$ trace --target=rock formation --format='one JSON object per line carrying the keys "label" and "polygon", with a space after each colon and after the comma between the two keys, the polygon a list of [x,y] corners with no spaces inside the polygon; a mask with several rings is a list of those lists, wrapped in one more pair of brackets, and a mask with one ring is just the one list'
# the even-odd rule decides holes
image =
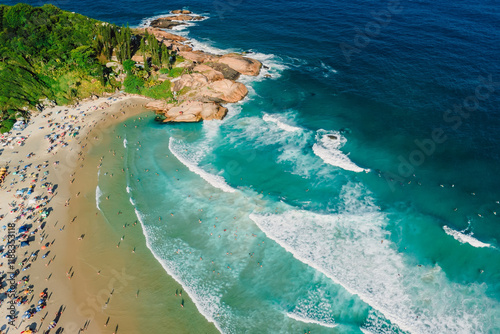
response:
{"label": "rock formation", "polygon": [[204,19],[204,17],[202,16],[192,15],[188,15],[184,13],[173,16],[162,17],[154,20],[150,24],[152,27],[166,29],[171,29],[176,26],[186,24],[183,22],[192,21],[198,21]]}
{"label": "rock formation", "polygon": [[202,74],[210,81],[215,81],[224,79],[224,75],[220,72],[209,66],[202,64],[200,65],[196,65],[193,69],[193,71],[198,72]]}
{"label": "rock formation", "polygon": [[197,122],[202,120],[223,119],[227,113],[227,109],[214,102],[186,101],[178,105],[170,104],[160,101],[155,101],[147,104],[146,108],[154,110],[159,114],[163,116],[162,119],[163,122]]}
{"label": "rock formation", "polygon": [[174,14],[191,14],[191,11],[187,10],[172,10],[171,13]]}
{"label": "rock formation", "polygon": [[[159,29],[167,26],[171,23],[182,23],[178,21],[187,21],[204,19],[203,17],[191,15],[189,11],[177,10],[172,12],[175,16],[164,17],[152,22],[151,26],[159,28],[146,28],[147,32],[155,36],[157,40],[165,44],[169,49],[177,51],[177,55],[185,59],[181,63],[177,63],[176,67],[181,67],[185,69],[180,77],[173,79],[167,74],[155,74],[159,81],[170,80],[174,98],[168,102],[164,101],[155,101],[148,104],[147,108],[155,110],[158,115],[157,120],[164,122],[197,122],[202,120],[221,119],[226,115],[227,109],[219,103],[234,103],[240,101],[248,94],[248,90],[244,84],[235,81],[242,75],[258,76],[262,65],[259,61],[234,53],[223,55],[216,55],[201,51],[194,51],[187,40],[183,37],[172,34]],[[135,56],[138,61],[142,62],[142,57]],[[144,28],[137,31],[144,33]]]}
{"label": "rock formation", "polygon": [[227,65],[241,74],[255,76],[259,74],[262,65],[259,61],[236,54],[228,54],[223,56],[217,61]]}

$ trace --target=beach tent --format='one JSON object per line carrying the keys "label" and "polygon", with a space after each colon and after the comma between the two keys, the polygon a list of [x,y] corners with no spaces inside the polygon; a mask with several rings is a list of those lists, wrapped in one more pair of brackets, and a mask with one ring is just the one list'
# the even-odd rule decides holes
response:
{"label": "beach tent", "polygon": [[20,246],[22,247],[29,246],[29,242],[25,241],[24,241],[22,242],[21,242]]}
{"label": "beach tent", "polygon": [[29,226],[28,225],[24,225],[20,227],[19,228],[18,233],[22,233],[27,231],[29,230]]}

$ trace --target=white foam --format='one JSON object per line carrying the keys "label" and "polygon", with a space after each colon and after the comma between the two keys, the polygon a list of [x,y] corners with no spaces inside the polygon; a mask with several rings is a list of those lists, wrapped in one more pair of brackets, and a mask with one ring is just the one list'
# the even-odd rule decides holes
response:
{"label": "white foam", "polygon": [[135,201],[131,198],[133,197],[129,197],[129,200],[132,205],[135,206]]}
{"label": "white foam", "polygon": [[170,138],[169,143],[169,149],[176,158],[187,167],[192,172],[197,174],[214,187],[226,192],[232,193],[237,190],[228,185],[223,177],[219,175],[214,175],[207,172],[200,167],[195,162],[191,161],[183,155],[182,150],[177,147],[182,143],[174,138]]}
{"label": "white foam", "polygon": [[96,208],[100,210],[101,210],[99,203],[100,205],[100,198],[101,198],[103,194],[99,186],[100,185],[97,185],[96,190]]}
{"label": "white foam", "polygon": [[208,39],[206,39],[203,41],[198,40],[193,38],[189,38],[188,44],[191,44],[193,51],[197,51],[197,50],[216,55],[220,55],[234,52],[238,52],[237,51],[236,49],[222,49],[215,47],[212,45],[214,42]]}
{"label": "white foam", "polygon": [[469,244],[474,247],[479,248],[493,247],[490,244],[484,243],[472,237],[472,233],[470,234],[465,234],[461,232],[452,229],[445,225],[444,227],[443,225],[443,231],[444,229],[445,233],[451,236],[458,241],[463,244]]}
{"label": "white foam", "polygon": [[292,132],[303,130],[301,128],[294,126],[288,124],[282,121],[279,116],[274,115],[270,115],[266,113],[264,113],[263,118],[264,121],[269,122],[275,123],[279,128],[285,131]]}
{"label": "white foam", "polygon": [[[355,172],[368,172],[371,170],[361,168],[349,159],[348,155],[344,154],[340,149],[347,141],[339,132],[335,131],[328,132],[324,130],[318,130],[317,136],[317,141],[312,147],[314,154],[321,158],[326,163],[347,170]],[[333,139],[328,136],[334,136],[337,138]]]}
{"label": "white foam", "polygon": [[320,321],[304,317],[300,315],[292,313],[286,313],[287,317],[288,317],[295,320],[306,323],[310,323],[319,325],[325,327],[333,328],[337,327],[337,324]]}
{"label": "white foam", "polygon": [[323,76],[326,78],[330,77],[331,74],[335,74],[338,72],[334,68],[326,64],[322,61],[320,61],[321,67],[324,71]]}
{"label": "white foam", "polygon": [[214,310],[210,312],[205,311],[208,310],[213,309],[216,304],[212,299],[199,295],[192,286],[193,282],[190,285],[188,281],[184,281],[180,278],[180,274],[177,269],[166,260],[162,259],[153,248],[150,234],[147,233],[143,218],[140,212],[135,207],[134,209],[135,213],[140,223],[146,240],[146,244],[157,261],[161,264],[164,269],[174,280],[178,282],[189,295],[200,313],[210,322],[214,323],[215,326],[221,334],[223,332],[219,324],[215,320],[212,314],[222,313],[222,310]]}
{"label": "white foam", "polygon": [[382,328],[387,322],[379,320],[385,318],[403,330],[415,333],[462,333],[485,332],[494,325],[491,321],[500,313],[499,303],[488,297],[486,284],[472,283],[464,285],[450,281],[438,265],[430,266],[419,266],[409,263],[390,241],[386,227],[388,219],[375,205],[369,194],[364,193],[359,185],[344,185],[340,198],[342,199],[336,214],[317,214],[306,211],[293,210],[280,214],[251,214],[250,217],[265,234],[302,262],[321,272],[372,307],[380,315],[368,319],[364,328],[371,330]]}
{"label": "white foam", "polygon": [[125,140],[124,138],[123,143],[124,148],[127,148],[127,144],[128,142],[126,138]]}
{"label": "white foam", "polygon": [[241,75],[239,79],[242,83],[246,84],[250,84],[253,82],[257,82],[265,80],[274,79],[281,77],[281,73],[289,67],[285,64],[282,58],[276,55],[272,54],[266,54],[258,52],[250,51],[244,55],[249,58],[255,59],[261,62],[263,66],[261,68],[259,75],[255,76]]}
{"label": "white foam", "polygon": [[128,185],[126,188],[127,193],[129,193],[130,195],[131,189]]}

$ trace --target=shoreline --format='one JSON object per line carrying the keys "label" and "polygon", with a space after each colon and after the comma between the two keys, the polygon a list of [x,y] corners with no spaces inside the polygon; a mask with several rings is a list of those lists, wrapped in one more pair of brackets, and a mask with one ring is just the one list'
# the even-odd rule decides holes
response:
{"label": "shoreline", "polygon": [[[9,166],[9,174],[2,185],[3,190],[10,189],[10,191],[2,191],[0,213],[5,215],[1,225],[6,225],[14,220],[15,214],[9,214],[7,204],[13,200],[12,196],[16,190],[29,184],[29,176],[22,182],[16,182],[17,176],[12,173],[17,165],[33,164],[26,171],[27,176],[38,171],[32,167],[48,162],[48,166],[38,172],[39,178],[46,177],[54,186],[54,195],[46,201],[51,211],[40,229],[43,240],[38,234],[28,247],[17,249],[18,263],[23,257],[38,251],[40,255],[50,251],[44,260],[39,256],[38,261],[33,261],[26,271],[21,271],[16,279],[29,275],[29,285],[33,285],[31,302],[16,307],[18,319],[13,322],[19,331],[28,328],[44,331],[52,320],[57,320],[57,326],[65,329],[71,333],[79,332],[83,329],[96,333],[111,333],[112,321],[106,328],[100,314],[91,315],[87,309],[98,309],[98,299],[93,303],[89,299],[88,291],[97,290],[104,299],[103,287],[95,278],[96,274],[85,268],[85,261],[100,262],[99,254],[93,258],[88,256],[87,243],[93,239],[88,235],[82,236],[80,229],[98,225],[98,219],[92,221],[90,212],[84,212],[90,199],[83,194],[91,188],[94,195],[92,200],[95,208],[95,191],[97,179],[86,176],[86,170],[92,159],[86,159],[90,152],[101,147],[100,136],[105,137],[114,125],[147,111],[141,107],[151,99],[127,94],[118,97],[102,98],[92,101],[83,101],[75,107],[61,106],[50,108],[32,117],[26,129],[20,131],[21,135],[28,136],[23,147],[4,148],[0,160],[0,164]],[[63,130],[55,128],[49,129],[46,123],[49,118],[59,122],[59,115],[62,119],[60,123],[65,122],[80,126],[79,135],[74,138],[64,138],[68,145],[64,147],[56,147],[50,155],[44,154],[45,143],[42,138]],[[20,319],[41,291],[46,291],[48,295],[45,308],[29,319]],[[140,323],[128,313],[113,315],[113,320],[122,325],[120,333],[134,333],[134,323]],[[27,208],[29,199],[47,195],[46,188],[41,187],[41,181],[37,178],[35,189],[30,197],[23,202]],[[4,298],[0,311],[0,316],[5,317],[8,313],[9,300]],[[117,281],[126,279],[128,273],[116,271],[112,273]],[[104,102],[111,102],[111,106],[101,110],[88,111]],[[16,229],[25,223],[36,224],[22,217],[15,225]],[[11,325],[5,325],[1,330],[15,330]],[[50,241],[47,250],[40,249],[46,241]],[[3,259],[2,270],[6,271],[7,259]],[[35,152],[35,157],[25,158],[30,152]],[[121,262],[125,266],[125,259],[122,255]],[[119,257],[113,256],[110,260],[115,261]],[[103,314],[112,312],[101,309]],[[142,231],[136,233],[144,238]],[[5,238],[5,230],[0,235]],[[3,293],[9,288],[4,286]],[[68,208],[62,208],[69,202]],[[101,276],[106,277],[104,270]],[[81,155],[76,153],[82,149]],[[108,246],[112,246],[108,238]],[[52,113],[50,117],[43,116]],[[68,183],[73,178],[74,183]],[[130,301],[124,303],[131,305]],[[170,277],[164,272],[164,276]]]}

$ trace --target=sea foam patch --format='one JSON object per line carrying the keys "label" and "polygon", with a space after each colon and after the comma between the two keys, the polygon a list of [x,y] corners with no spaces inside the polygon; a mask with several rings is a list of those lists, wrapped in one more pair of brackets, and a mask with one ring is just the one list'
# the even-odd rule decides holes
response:
{"label": "sea foam patch", "polygon": [[316,137],[317,137],[317,141],[312,147],[314,154],[321,158],[325,163],[347,170],[355,172],[368,172],[370,169],[365,169],[358,166],[344,153],[340,149],[348,140],[339,133],[338,131],[333,131],[328,132],[324,130],[318,130]]}
{"label": "sea foam patch", "polygon": [[272,115],[265,113],[264,112],[263,119],[264,121],[276,124],[279,128],[285,131],[289,132],[293,132],[302,130],[301,128],[288,124],[286,120],[283,120],[283,117],[278,115]]}
{"label": "sea foam patch", "polygon": [[232,193],[236,191],[236,189],[231,187],[222,176],[212,174],[206,171],[198,165],[196,161],[198,159],[195,157],[190,157],[185,153],[185,149],[181,141],[170,137],[169,144],[169,149],[176,158],[183,164],[192,172],[197,174],[206,181],[214,187],[226,192]]}
{"label": "sea foam patch", "polygon": [[451,236],[456,240],[463,244],[468,244],[474,247],[479,248],[483,248],[492,247],[492,245],[490,244],[484,243],[478,240],[472,236],[472,232],[471,234],[465,234],[465,233],[454,230],[445,225],[442,229],[446,232],[445,233]]}
{"label": "sea foam patch", "polygon": [[[325,215],[306,211],[293,210],[280,214],[251,214],[250,217],[264,233],[299,260],[324,274],[351,293],[357,295],[379,313],[379,317],[368,319],[365,327],[369,330],[386,327],[378,325],[380,317],[384,317],[401,329],[413,333],[443,333],[448,332],[459,333],[486,332],[495,326],[491,321],[500,311],[499,304],[486,295],[486,286],[479,284],[462,285],[449,281],[446,275],[439,266],[415,266],[395,250],[397,248],[390,241],[386,230],[387,218],[373,203],[370,196],[364,195],[361,186],[349,184],[344,187],[341,197],[349,197],[338,209],[337,213]],[[484,305],[488,305],[487,312],[483,312]]]}

